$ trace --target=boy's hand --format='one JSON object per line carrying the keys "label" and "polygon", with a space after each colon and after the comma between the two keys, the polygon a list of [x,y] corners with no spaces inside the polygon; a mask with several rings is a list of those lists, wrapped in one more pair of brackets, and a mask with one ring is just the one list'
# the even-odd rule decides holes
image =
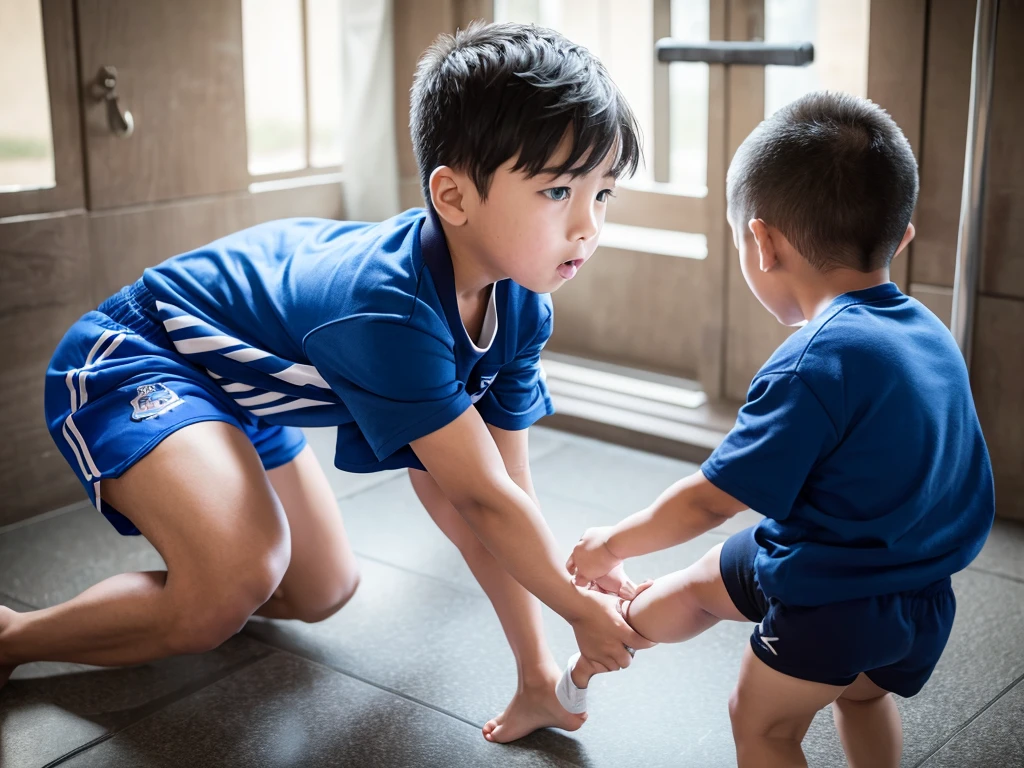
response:
{"label": "boy's hand", "polygon": [[624,600],[632,600],[641,592],[652,584],[654,580],[648,580],[638,585],[631,580],[625,572],[623,564],[619,564],[606,575],[590,583],[590,588],[606,594],[616,595]]}
{"label": "boy's hand", "polygon": [[608,550],[607,541],[612,529],[608,527],[595,527],[585,531],[566,563],[566,569],[574,578],[574,583],[578,586],[585,586],[602,579],[623,562]]}
{"label": "boy's hand", "polygon": [[587,596],[589,605],[581,617],[571,623],[579,649],[582,655],[611,671],[628,667],[632,659],[632,651],[651,648],[654,644],[639,635],[631,629],[618,609],[620,599],[610,595],[605,595],[595,591],[587,591],[580,594]]}

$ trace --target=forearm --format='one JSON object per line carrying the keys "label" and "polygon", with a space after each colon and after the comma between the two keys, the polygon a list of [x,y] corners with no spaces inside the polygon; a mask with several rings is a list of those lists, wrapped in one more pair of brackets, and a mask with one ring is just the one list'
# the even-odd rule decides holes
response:
{"label": "forearm", "polygon": [[622,560],[671,547],[690,540],[722,524],[731,514],[711,509],[703,503],[697,491],[702,476],[698,473],[673,484],[650,506],[622,520],[612,528],[607,543],[608,550],[616,557]]}
{"label": "forearm", "polygon": [[517,485],[510,482],[503,487],[504,492],[455,506],[480,540],[510,575],[526,589],[568,621],[578,618],[582,599],[565,572],[560,551],[551,532],[530,495]]}

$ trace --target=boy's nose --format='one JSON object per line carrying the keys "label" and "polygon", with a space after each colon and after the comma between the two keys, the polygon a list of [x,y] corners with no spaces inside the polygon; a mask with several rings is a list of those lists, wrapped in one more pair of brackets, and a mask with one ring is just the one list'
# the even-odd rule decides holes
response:
{"label": "boy's nose", "polygon": [[572,240],[586,241],[591,239],[597,234],[598,228],[598,223],[596,214],[592,207],[588,207],[577,216],[574,222],[574,226],[571,236]]}

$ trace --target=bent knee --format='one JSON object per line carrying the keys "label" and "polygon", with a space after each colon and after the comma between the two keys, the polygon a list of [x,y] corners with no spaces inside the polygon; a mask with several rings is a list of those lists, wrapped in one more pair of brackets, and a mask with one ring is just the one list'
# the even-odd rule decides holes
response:
{"label": "bent knee", "polygon": [[334,615],[350,601],[355,594],[360,583],[360,573],[355,569],[334,582],[333,589],[325,590],[315,595],[290,596],[286,592],[280,596],[288,607],[290,618],[308,623],[317,623],[325,620]]}
{"label": "bent knee", "polygon": [[177,589],[164,626],[164,638],[171,654],[193,654],[207,652],[219,646],[241,630],[249,619],[270,597],[283,576],[283,565],[272,558],[265,558],[263,564],[250,566],[242,573],[236,575],[230,584],[221,584],[212,587],[201,579],[192,579],[189,590]]}
{"label": "bent knee", "polygon": [[171,655],[191,654],[201,654],[217,648],[242,629],[248,619],[258,607],[253,601],[239,600],[232,603],[223,603],[218,609],[208,605],[192,609],[187,613],[178,613],[171,622],[165,633],[165,640]]}

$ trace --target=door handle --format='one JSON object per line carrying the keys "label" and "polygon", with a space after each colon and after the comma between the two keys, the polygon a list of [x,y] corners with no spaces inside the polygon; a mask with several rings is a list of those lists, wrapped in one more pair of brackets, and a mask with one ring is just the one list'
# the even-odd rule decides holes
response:
{"label": "door handle", "polygon": [[777,44],[754,41],[730,41],[690,42],[669,38],[665,38],[657,41],[655,48],[658,62],[699,62],[742,65],[775,65],[800,67],[809,65],[814,59],[814,47],[810,42]]}
{"label": "door handle", "polygon": [[98,99],[106,102],[108,124],[112,133],[121,138],[128,138],[134,133],[134,120],[130,111],[126,109],[122,111],[118,101],[118,96],[116,91],[117,79],[117,69],[112,66],[103,66],[97,76],[94,90]]}

